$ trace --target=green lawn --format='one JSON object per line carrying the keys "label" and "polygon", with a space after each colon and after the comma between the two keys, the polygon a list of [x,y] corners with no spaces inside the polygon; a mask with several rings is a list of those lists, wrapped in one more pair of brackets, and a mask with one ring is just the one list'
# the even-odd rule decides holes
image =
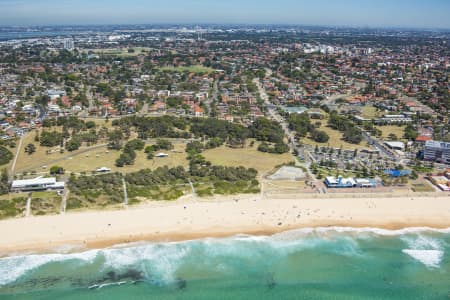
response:
{"label": "green lawn", "polygon": [[301,139],[302,143],[314,146],[318,146],[320,147],[326,146],[338,148],[354,150],[355,149],[361,150],[362,149],[368,149],[370,148],[364,140],[359,144],[353,144],[346,142],[343,138],[343,133],[339,131],[327,126],[327,119],[318,121],[322,124],[318,130],[326,132],[328,134],[329,138],[328,142],[324,143],[318,143],[308,136],[308,137]]}
{"label": "green lawn", "polygon": [[212,68],[206,67],[199,65],[193,65],[195,66],[190,66],[170,67],[163,67],[159,69],[163,71],[180,72],[187,72],[185,71],[192,73],[210,73],[214,72],[214,69]]}
{"label": "green lawn", "polygon": [[376,118],[380,116],[382,114],[378,111],[376,110],[378,109],[372,106],[368,105],[363,107],[362,108],[362,117],[370,119]]}
{"label": "green lawn", "polygon": [[[99,49],[87,49],[82,52],[86,52],[84,53],[92,52],[99,55],[111,56],[128,57],[138,56],[139,55],[149,51],[150,49],[151,48],[141,47],[133,47],[131,48],[119,48]],[[128,49],[132,49],[135,51],[133,52],[128,52]]]}
{"label": "green lawn", "polygon": [[257,149],[259,143],[255,143],[251,148],[248,144],[245,148],[239,148],[235,149],[224,146],[217,148],[204,151],[202,154],[206,159],[215,165],[230,166],[234,167],[241,166],[248,168],[253,168],[258,171],[259,175],[263,175],[273,170],[276,166],[289,163],[294,161],[293,157],[290,153],[280,154],[272,154],[259,152]]}
{"label": "green lawn", "polygon": [[376,128],[382,131],[382,137],[383,139],[387,139],[390,134],[395,134],[400,140],[403,139],[404,133],[404,131],[406,127],[405,125],[401,126],[393,125],[389,125],[387,126],[376,126]]}

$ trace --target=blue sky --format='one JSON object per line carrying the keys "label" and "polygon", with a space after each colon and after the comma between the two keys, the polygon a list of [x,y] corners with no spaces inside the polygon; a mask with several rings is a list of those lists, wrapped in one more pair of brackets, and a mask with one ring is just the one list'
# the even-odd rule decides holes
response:
{"label": "blue sky", "polygon": [[450,28],[450,0],[286,0],[130,0],[123,1],[115,0],[0,0],[0,25],[39,25],[62,24],[140,24],[163,23],[227,23],[290,24],[385,27],[417,27]]}

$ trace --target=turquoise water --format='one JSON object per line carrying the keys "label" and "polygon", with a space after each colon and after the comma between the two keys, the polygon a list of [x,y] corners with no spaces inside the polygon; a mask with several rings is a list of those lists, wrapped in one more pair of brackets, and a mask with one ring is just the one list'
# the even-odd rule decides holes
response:
{"label": "turquoise water", "polygon": [[372,229],[354,230],[340,228],[291,231],[268,237],[238,236],[220,239],[207,239],[173,243],[144,243],[118,246],[106,249],[67,254],[27,255],[0,258],[0,299],[259,299],[450,299],[450,231],[429,231],[422,229],[412,229],[400,231],[389,231]]}

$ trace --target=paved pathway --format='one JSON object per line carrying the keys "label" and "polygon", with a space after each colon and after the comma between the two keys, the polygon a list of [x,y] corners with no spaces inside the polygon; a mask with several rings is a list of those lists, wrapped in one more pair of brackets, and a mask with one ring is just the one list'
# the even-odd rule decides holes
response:
{"label": "paved pathway", "polygon": [[18,157],[22,148],[23,138],[24,140],[24,135],[22,135],[20,139],[19,143],[13,163],[11,169],[11,174],[9,175],[14,176],[14,172]]}
{"label": "paved pathway", "polygon": [[128,206],[128,197],[126,184],[125,179],[122,179],[123,186],[124,198],[124,205],[127,206]]}
{"label": "paved pathway", "polygon": [[31,203],[32,195],[31,191],[28,195],[26,207],[25,217],[29,217],[31,213]]}

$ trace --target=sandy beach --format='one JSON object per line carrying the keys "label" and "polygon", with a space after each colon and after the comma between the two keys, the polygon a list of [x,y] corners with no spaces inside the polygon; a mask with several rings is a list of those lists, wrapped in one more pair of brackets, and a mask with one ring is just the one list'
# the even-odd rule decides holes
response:
{"label": "sandy beach", "polygon": [[450,228],[450,196],[434,197],[427,196],[417,197],[370,197],[362,194],[345,198],[277,199],[263,199],[258,195],[241,195],[198,200],[186,198],[175,202],[156,202],[143,206],[130,207],[122,210],[92,211],[70,213],[60,215],[33,217],[5,220],[0,222],[0,231],[2,235],[0,242],[0,255],[30,251],[51,252],[69,248],[75,251],[88,248],[99,248],[124,243],[140,241],[170,241],[209,237],[218,237],[239,234],[269,234],[298,228],[339,226],[348,227],[373,227],[389,229],[413,227]]}

